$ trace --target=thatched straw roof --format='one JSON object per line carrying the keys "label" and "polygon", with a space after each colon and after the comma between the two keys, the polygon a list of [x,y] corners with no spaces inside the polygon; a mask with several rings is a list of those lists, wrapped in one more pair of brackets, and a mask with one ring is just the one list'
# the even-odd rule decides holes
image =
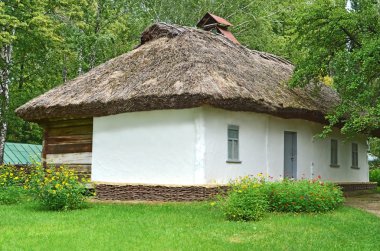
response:
{"label": "thatched straw roof", "polygon": [[240,45],[236,45],[221,35],[217,35],[198,29],[159,23],[151,26],[142,34],[141,45],[132,51],[115,58],[72,80],[51,90],[27,103],[16,110],[17,114],[26,120],[37,121],[48,119],[104,116],[118,113],[164,109],[176,109],[196,107],[207,105],[228,110],[261,112],[287,118],[301,118],[320,122],[324,121],[324,115],[338,100],[336,93],[326,86],[320,86],[320,92],[302,89],[288,89],[286,84],[292,73],[294,66],[289,62],[279,57],[266,53],[250,50]]}

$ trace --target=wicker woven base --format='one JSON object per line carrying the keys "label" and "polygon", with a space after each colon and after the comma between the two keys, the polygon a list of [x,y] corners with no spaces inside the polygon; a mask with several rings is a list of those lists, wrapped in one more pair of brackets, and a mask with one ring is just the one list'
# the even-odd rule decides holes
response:
{"label": "wicker woven base", "polygon": [[[224,194],[228,188],[227,186],[175,186],[153,185],[143,185],[121,184],[96,184],[95,188],[98,200],[117,200],[128,201],[132,200],[151,201],[201,201],[210,199],[219,194]],[[369,190],[376,189],[377,183],[375,182],[349,182],[345,183],[341,182],[337,184],[342,188],[343,192],[347,192],[363,190]]]}
{"label": "wicker woven base", "polygon": [[336,184],[340,186],[341,187],[343,192],[348,192],[366,190],[373,190],[377,188],[377,183],[375,182],[337,182]]}
{"label": "wicker woven base", "polygon": [[220,193],[225,193],[227,186],[173,186],[151,185],[125,185],[103,184],[97,184],[95,189],[96,189],[97,198],[101,200],[132,200],[155,201],[200,201],[209,199]]}

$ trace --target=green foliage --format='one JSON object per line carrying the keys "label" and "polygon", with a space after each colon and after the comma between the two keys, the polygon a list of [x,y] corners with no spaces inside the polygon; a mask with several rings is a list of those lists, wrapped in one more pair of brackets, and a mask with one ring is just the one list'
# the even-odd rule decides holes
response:
{"label": "green foliage", "polygon": [[241,43],[251,48],[275,53],[286,56],[290,55],[289,47],[285,44],[291,37],[290,30],[294,11],[304,4],[304,0],[280,1],[248,0],[226,1],[221,0],[209,1],[183,1],[179,4],[173,0],[145,0],[141,1],[119,0],[78,0],[51,1],[43,0],[22,1],[12,0],[0,4],[0,27],[5,31],[0,34],[0,44],[12,44],[12,63],[10,67],[10,107],[6,119],[9,125],[7,140],[12,142],[41,143],[42,139],[42,130],[35,124],[26,122],[15,116],[14,110],[29,100],[64,82],[88,71],[94,67],[110,59],[130,50],[139,43],[140,34],[148,25],[159,21],[195,27],[196,22],[208,11],[224,17],[233,23],[232,31]]}
{"label": "green foliage", "polygon": [[5,205],[16,204],[21,202],[26,198],[27,194],[27,192],[22,187],[13,185],[12,186],[2,187],[0,187],[0,205]]}
{"label": "green foliage", "polygon": [[0,204],[13,204],[21,202],[25,197],[27,193],[23,185],[27,179],[27,175],[25,173],[23,168],[19,168],[14,166],[6,165],[1,165],[0,168]]}
{"label": "green foliage", "polygon": [[[378,1],[364,0],[355,1],[354,10],[345,11],[346,0],[318,0],[314,1],[294,0],[279,1],[249,0],[223,1],[225,0],[201,1],[188,0],[180,2],[172,0],[144,0],[140,1],[120,0],[69,0],[57,1],[39,0],[25,1],[11,0],[0,3],[0,47],[12,44],[12,61],[10,65],[10,105],[6,120],[9,125],[7,141],[31,143],[41,143],[43,131],[35,124],[26,122],[15,116],[14,110],[29,100],[64,82],[88,71],[98,65],[131,49],[138,44],[141,32],[151,23],[161,21],[194,27],[198,20],[208,11],[226,18],[235,25],[230,29],[241,43],[250,48],[274,53],[292,60],[297,64],[292,84],[302,86],[311,81],[327,83],[337,90],[343,99],[335,111],[328,117],[332,126],[342,120],[344,124],[342,131],[348,134],[372,131],[379,127],[380,108],[379,99],[380,88],[379,77],[380,68],[379,39],[380,23]],[[0,62],[0,70],[5,69],[4,62]]]}
{"label": "green foliage", "polygon": [[[292,86],[303,86],[309,83],[319,83],[324,82],[331,85],[339,94],[341,99],[335,110],[327,117],[331,126],[326,128],[326,132],[330,131],[332,126],[342,122],[342,132],[349,135],[360,133],[370,133],[377,130],[380,126],[380,39],[380,14],[379,1],[365,0],[354,1],[354,9],[346,11],[346,0],[317,0],[309,2],[302,11],[296,12],[294,21],[295,27],[293,38],[289,44],[293,49],[292,58],[296,66],[292,81]],[[332,79],[332,81],[323,81],[326,79]]]}
{"label": "green foliage", "polygon": [[369,152],[374,156],[380,158],[380,138],[369,138]]}
{"label": "green foliage", "polygon": [[24,184],[28,177],[23,167],[18,167],[10,165],[0,165],[0,187],[4,187],[16,185],[17,186],[21,186]]}
{"label": "green foliage", "polygon": [[225,198],[220,198],[220,204],[225,216],[228,220],[237,221],[257,221],[262,219],[268,208],[268,198],[265,192],[264,188],[264,184],[261,179],[246,177],[236,180],[229,185],[229,189]]}
{"label": "green foliage", "polygon": [[377,169],[373,169],[369,171],[369,180],[372,182],[377,182],[379,187],[380,185],[380,168],[375,168]]}
{"label": "green foliage", "polygon": [[369,163],[369,168],[370,170],[375,169],[380,169],[380,159],[375,159],[377,160],[369,161],[368,165]]}
{"label": "green foliage", "polygon": [[324,212],[333,210],[340,206],[343,203],[344,199],[342,191],[335,184],[321,181],[317,179],[311,180],[297,180],[299,181],[285,179],[281,182],[266,183],[268,184],[270,210],[280,212]]}
{"label": "green foliage", "polygon": [[28,185],[30,190],[41,205],[43,207],[50,210],[69,210],[82,208],[86,205],[85,202],[87,190],[84,183],[85,181],[80,181],[77,175],[75,175],[74,171],[63,166],[59,167],[52,167],[45,169],[40,166],[36,166],[32,171]]}
{"label": "green foliage", "polygon": [[[282,181],[270,182],[266,182],[264,177],[260,174],[258,178],[248,176],[235,180],[229,184],[229,189],[226,195],[218,197],[218,204],[223,211],[225,216],[228,220],[243,221],[260,220],[267,211],[284,212],[290,212],[319,213],[334,210],[340,206],[344,200],[343,193],[337,185],[329,182],[324,182],[318,179],[310,180],[292,180],[286,179]],[[217,204],[212,201],[211,205]]]}

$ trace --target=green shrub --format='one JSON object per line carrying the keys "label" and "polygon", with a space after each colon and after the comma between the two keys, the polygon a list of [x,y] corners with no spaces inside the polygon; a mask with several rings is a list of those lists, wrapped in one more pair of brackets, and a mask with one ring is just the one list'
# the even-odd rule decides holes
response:
{"label": "green shrub", "polygon": [[27,174],[24,172],[24,168],[20,168],[10,165],[1,165],[0,168],[0,204],[13,204],[21,202],[25,198],[26,192],[23,186],[27,178]]}
{"label": "green shrub", "polygon": [[9,165],[0,165],[0,187],[7,187],[15,185],[19,185],[22,186],[26,180],[28,176],[24,168],[20,167],[20,168],[15,166]]}
{"label": "green shrub", "polygon": [[[284,212],[304,212],[308,213],[313,212],[317,213],[333,210],[340,206],[344,200],[343,194],[340,188],[335,184],[328,182],[324,182],[318,179],[310,180],[292,180],[286,179],[282,181],[270,182],[266,182],[261,174],[258,178],[248,177],[240,178],[234,181],[229,184],[229,189],[224,197],[220,196],[218,204],[222,209],[227,220],[243,221],[260,220],[267,211]],[[215,206],[215,201],[210,204]]]}
{"label": "green shrub", "polygon": [[25,199],[27,193],[26,192],[23,188],[19,186],[13,185],[14,186],[2,187],[0,189],[0,205],[7,205],[19,203]]}
{"label": "green shrub", "polygon": [[369,180],[372,182],[377,182],[379,187],[380,185],[380,168],[376,169],[373,169],[369,171]]}
{"label": "green shrub", "polygon": [[334,184],[329,182],[323,182],[319,180],[291,180],[285,179],[284,181],[280,182],[267,183],[268,187],[269,204],[269,208],[271,211],[284,212],[324,212],[336,209],[339,206],[343,203],[344,199],[343,194],[340,188]]}
{"label": "green shrub", "polygon": [[252,178],[248,177],[245,177],[230,183],[228,192],[224,198],[220,197],[219,202],[226,218],[229,220],[238,221],[256,221],[261,219],[264,215],[268,208],[268,199],[264,189],[264,184],[261,179]]}
{"label": "green shrub", "polygon": [[375,169],[380,169],[380,158],[379,158],[375,160],[369,161],[369,166],[370,170]]}
{"label": "green shrub", "polygon": [[86,194],[87,190],[84,184],[85,180],[80,181],[78,177],[74,172],[74,171],[64,166],[58,167],[50,167],[45,169],[40,166],[36,166],[30,176],[30,180],[28,181],[29,187],[38,202],[45,208],[51,210],[65,210],[78,209],[84,207],[85,205]]}

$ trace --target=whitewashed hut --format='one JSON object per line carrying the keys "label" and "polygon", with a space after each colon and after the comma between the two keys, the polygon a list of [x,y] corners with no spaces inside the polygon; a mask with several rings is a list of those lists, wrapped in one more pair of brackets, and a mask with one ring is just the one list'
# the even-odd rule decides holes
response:
{"label": "whitewashed hut", "polygon": [[161,23],[157,23],[148,28],[142,35],[140,46],[129,52],[113,59],[74,79],[43,94],[17,109],[17,114],[25,120],[37,122],[44,128],[43,158],[47,163],[66,164],[76,167],[78,171],[91,173],[92,180],[96,183],[99,197],[109,199],[138,199],[183,200],[203,199],[216,191],[215,185],[222,185],[235,178],[246,175],[267,174],[275,178],[290,177],[297,179],[321,177],[325,179],[350,184],[351,188],[367,188],[373,185],[368,181],[367,147],[365,135],[360,135],[348,141],[336,130],[326,139],[315,138],[326,122],[324,116],[338,101],[338,95],[327,86],[320,85],[317,93],[312,86],[306,89],[289,89],[286,84],[292,74],[294,67],[290,62],[277,56],[248,49],[230,40],[226,36],[199,29]]}

